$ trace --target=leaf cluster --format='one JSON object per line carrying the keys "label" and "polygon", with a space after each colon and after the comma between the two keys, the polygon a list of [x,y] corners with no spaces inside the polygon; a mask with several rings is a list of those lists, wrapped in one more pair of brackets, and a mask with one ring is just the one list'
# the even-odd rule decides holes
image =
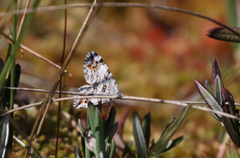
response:
{"label": "leaf cluster", "polygon": [[[212,71],[213,85],[213,89],[212,89],[208,80],[205,81],[205,86],[200,83],[199,81],[195,80],[195,84],[197,88],[198,91],[207,104],[209,108],[215,110],[227,113],[235,116],[239,116],[239,110],[237,109],[236,108],[233,96],[232,95],[226,88],[224,88],[223,82],[219,68],[216,60],[214,59],[212,63]],[[234,143],[236,144],[236,146],[240,147],[240,139],[239,122],[236,120],[231,118],[225,117],[219,114],[216,114],[210,113],[213,117],[219,121],[226,130]]]}
{"label": "leaf cluster", "polygon": [[[117,130],[118,126],[118,122],[114,123],[115,121],[116,111],[115,107],[112,107],[108,117],[103,119],[100,112],[101,111],[97,108],[102,106],[95,106],[90,103],[87,111],[88,119],[88,126],[85,130],[81,120],[79,118],[79,126],[81,135],[82,145],[82,150],[80,150],[78,146],[75,147],[75,151],[76,157],[109,157],[116,157],[116,144],[113,137]],[[134,136],[137,152],[132,151],[127,147],[123,150],[128,152],[123,152],[123,157],[135,157],[136,154],[138,157],[154,157],[158,155],[171,149],[177,145],[183,140],[183,135],[175,139],[170,141],[171,138],[177,130],[178,130],[190,107],[185,107],[182,112],[178,119],[173,118],[173,119],[165,128],[160,138],[154,143],[154,138],[150,143],[150,137],[151,129],[150,131],[151,116],[149,112],[145,115],[142,126],[141,122],[137,112],[133,112],[133,130]]]}

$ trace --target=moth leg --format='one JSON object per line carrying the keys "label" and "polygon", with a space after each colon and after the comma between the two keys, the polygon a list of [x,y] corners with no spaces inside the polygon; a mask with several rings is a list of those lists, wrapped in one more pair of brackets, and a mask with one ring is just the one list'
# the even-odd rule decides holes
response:
{"label": "moth leg", "polygon": [[117,104],[113,99],[113,101],[115,105],[116,107],[117,105]]}

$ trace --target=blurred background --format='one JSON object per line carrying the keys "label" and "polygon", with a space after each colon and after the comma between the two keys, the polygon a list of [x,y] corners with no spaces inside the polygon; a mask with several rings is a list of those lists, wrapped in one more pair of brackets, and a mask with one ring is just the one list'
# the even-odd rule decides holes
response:
{"label": "blurred background", "polygon": [[[204,83],[205,79],[212,80],[211,71],[211,62],[215,57],[218,61],[226,88],[234,95],[235,101],[239,103],[239,53],[235,44],[211,39],[205,35],[206,31],[218,25],[200,18],[180,13],[155,9],[103,7],[99,12],[91,24],[78,48],[66,69],[74,76],[64,75],[64,90],[75,91],[79,87],[86,84],[83,73],[83,63],[88,51],[95,51],[102,57],[116,80],[121,92],[126,96],[135,96],[174,100],[193,100],[200,99],[194,84],[194,78]],[[192,110],[184,122],[176,136],[185,135],[184,140],[176,147],[162,156],[165,157],[199,157],[203,155],[209,157],[216,156],[219,144],[218,138],[222,128],[220,124],[206,112]],[[64,24],[64,10],[37,12],[22,43],[23,44],[57,64],[61,64]],[[147,111],[151,111],[152,119],[152,138],[158,139],[163,129],[173,116],[178,117],[181,112],[181,107],[163,104],[117,100],[117,115],[120,120],[129,111],[124,130],[124,140],[133,142],[132,129],[132,111],[137,110],[142,118]],[[130,1],[124,0],[124,2],[131,2],[164,5],[188,10],[203,14],[232,27],[236,27],[237,19],[234,24],[235,8],[225,0],[204,0],[200,1],[184,0],[141,0]],[[16,58],[22,69],[20,81],[20,87],[25,87],[45,89],[49,89],[55,79],[58,69],[29,53],[25,51],[22,59],[20,50]],[[87,14],[89,8],[69,8],[67,22],[66,55],[69,52]],[[18,99],[25,103],[33,103],[44,99],[45,94],[28,92],[18,92]],[[72,109],[72,101],[63,102],[63,109],[72,111],[78,117],[84,117],[87,110]],[[39,6],[50,6],[63,5],[63,1],[42,0]],[[6,59],[7,42],[2,42],[0,57]],[[5,33],[9,34],[12,24],[10,18],[5,24]],[[89,1],[75,0],[69,0],[68,4],[90,3]],[[0,1],[1,12],[5,12],[8,2]],[[55,117],[56,107],[52,105],[50,113]],[[107,106],[103,111],[107,114],[109,110]],[[53,129],[57,126],[53,124]]]}

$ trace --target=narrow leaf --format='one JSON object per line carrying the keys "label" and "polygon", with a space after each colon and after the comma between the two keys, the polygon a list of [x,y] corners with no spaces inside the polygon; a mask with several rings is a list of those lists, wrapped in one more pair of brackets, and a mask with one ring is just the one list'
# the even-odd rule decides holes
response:
{"label": "narrow leaf", "polygon": [[167,130],[176,120],[176,118],[174,117],[172,117],[172,120],[167,124],[163,130],[162,134],[161,134],[160,138],[164,135]]}
{"label": "narrow leaf", "polygon": [[219,76],[222,86],[223,88],[224,86],[222,79],[221,73],[216,59],[213,59],[212,64],[212,74],[213,82],[215,82],[216,77]]}
{"label": "narrow leaf", "polygon": [[[223,117],[223,122],[224,126],[233,142],[240,148],[240,134],[238,128],[236,131],[233,121],[233,119],[225,117]],[[227,106],[224,106],[224,112],[225,112],[229,113],[229,109],[228,111]]]}
{"label": "narrow leaf", "polygon": [[[199,81],[195,80],[195,84],[197,88],[197,89],[202,97],[205,101],[209,107],[210,109],[217,110],[223,112],[222,108],[221,106],[213,95],[202,85]],[[217,116],[214,118],[218,117],[218,121],[219,119],[222,123],[223,117],[221,115],[215,114],[211,114],[213,117],[213,115]]]}
{"label": "narrow leaf", "polygon": [[93,133],[94,134],[97,129],[95,128],[97,127],[99,122],[98,123],[98,118],[97,114],[96,109],[92,103],[89,103],[88,106],[87,112],[89,124],[91,128],[91,130]]}
{"label": "narrow leaf", "polygon": [[[34,13],[28,13],[28,16],[26,18],[24,24],[23,22],[22,30],[21,30],[17,40],[13,45],[12,48],[10,55],[7,59],[5,63],[5,65],[0,74],[0,91],[1,91],[3,86],[5,82],[6,77],[9,72],[10,67],[12,62],[13,61],[17,51],[18,51],[19,47],[19,45],[21,42],[25,33],[28,29],[28,27],[30,24],[33,17]],[[31,8],[33,9],[38,5],[40,1],[36,0],[35,0],[32,2],[32,6]]]}
{"label": "narrow leaf", "polygon": [[0,157],[3,158],[5,157],[6,149],[9,137],[9,121],[7,117],[8,116],[3,116],[1,121],[0,128],[1,129],[0,132],[0,137],[1,135],[0,139],[1,143],[0,150]]}
{"label": "narrow leaf", "polygon": [[223,88],[222,90],[227,102],[228,102],[229,106],[230,112],[232,115],[236,115],[236,108],[233,96],[232,95],[227,89]]}
{"label": "narrow leaf", "polygon": [[92,132],[96,140],[96,145],[95,149],[96,149],[94,153],[97,158],[99,155],[99,153],[103,152],[105,147],[104,138],[105,138],[104,136],[104,132],[102,118],[100,113],[97,107],[96,108],[93,104],[89,104],[88,107],[88,115],[90,115],[90,124]]}
{"label": "narrow leaf", "polygon": [[170,142],[169,146],[162,152],[165,152],[176,146],[182,141],[184,137],[182,136],[179,137]]}
{"label": "narrow leaf", "polygon": [[224,98],[223,99],[222,90],[223,87],[220,80],[220,77],[217,75],[214,81],[214,95],[219,103],[222,103]]}
{"label": "narrow leaf", "polygon": [[139,118],[138,114],[139,113],[135,112],[133,114],[133,125],[134,137],[137,149],[137,156],[142,158],[146,158],[147,156],[147,149],[145,140],[141,124]]}
{"label": "narrow leaf", "polygon": [[[239,43],[240,41],[240,37],[234,34],[230,31],[228,29],[222,28],[213,28],[209,30],[208,30],[206,34],[208,37],[213,38],[219,40],[231,42],[235,42]],[[235,31],[240,32],[240,28],[233,28]]]}
{"label": "narrow leaf", "polygon": [[172,126],[168,128],[168,130],[163,137],[161,137],[151,149],[148,154],[149,157],[154,156],[156,156],[165,151],[168,146],[169,148],[169,141],[171,138],[176,132],[179,128],[187,114],[190,108],[190,106],[189,106],[185,108],[184,108],[181,114],[177,120]]}
{"label": "narrow leaf", "polygon": [[113,141],[112,140],[110,154],[109,153],[109,158],[115,158],[116,147],[116,143]]}
{"label": "narrow leaf", "polygon": [[211,86],[208,80],[205,80],[205,86],[212,95],[213,93],[213,91]]}
{"label": "narrow leaf", "polygon": [[149,143],[151,130],[150,127],[151,117],[150,112],[147,112],[147,113],[144,118],[143,123],[143,129],[144,137],[146,142],[146,146],[148,149]]}
{"label": "narrow leaf", "polygon": [[85,158],[90,158],[94,157],[94,153],[89,150],[87,146],[87,143],[85,143],[85,156],[84,154]]}
{"label": "narrow leaf", "polygon": [[116,112],[116,108],[113,106],[110,111],[109,116],[107,120],[105,132],[105,136],[108,136],[112,128],[113,124],[115,120]]}
{"label": "narrow leaf", "polygon": [[118,127],[118,122],[116,122],[112,127],[111,131],[110,131],[108,136],[107,136],[105,140],[105,144],[108,143],[109,143],[113,140],[112,139],[116,132]]}

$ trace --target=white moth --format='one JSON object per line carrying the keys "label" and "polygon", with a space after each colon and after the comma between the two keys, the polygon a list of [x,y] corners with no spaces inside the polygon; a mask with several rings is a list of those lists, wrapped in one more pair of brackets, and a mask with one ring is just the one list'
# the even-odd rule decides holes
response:
{"label": "white moth", "polygon": [[[89,51],[85,59],[83,67],[84,67],[84,75],[86,82],[90,84],[79,87],[77,91],[78,92],[85,95],[117,95],[122,96],[122,95],[119,90],[119,88],[116,82],[104,61],[103,60],[98,54],[93,51]],[[86,108],[88,107],[88,103],[90,102],[95,105],[97,105],[100,103],[106,103],[114,100],[112,99],[107,99],[94,98],[90,99],[75,99],[74,102],[73,106],[78,109],[82,108]]]}

